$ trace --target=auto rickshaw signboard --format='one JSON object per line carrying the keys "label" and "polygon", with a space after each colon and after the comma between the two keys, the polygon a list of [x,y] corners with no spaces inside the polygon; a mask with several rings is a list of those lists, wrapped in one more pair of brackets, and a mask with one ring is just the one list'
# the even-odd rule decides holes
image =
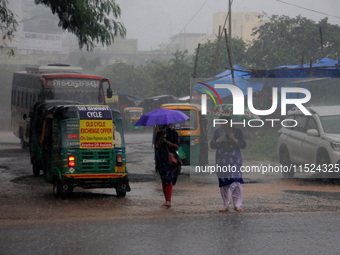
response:
{"label": "auto rickshaw signboard", "polygon": [[107,106],[97,105],[99,106],[77,106],[79,113],[79,120],[80,148],[89,149],[89,148],[94,149],[113,148],[113,144],[112,115],[110,108]]}

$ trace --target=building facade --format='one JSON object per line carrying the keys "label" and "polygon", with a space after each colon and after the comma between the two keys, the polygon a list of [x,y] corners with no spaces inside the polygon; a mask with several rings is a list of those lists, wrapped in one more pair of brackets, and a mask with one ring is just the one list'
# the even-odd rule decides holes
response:
{"label": "building facade", "polygon": [[[256,38],[252,35],[253,29],[260,26],[264,23],[263,18],[263,14],[256,12],[232,12],[231,18],[231,22],[232,38],[240,38],[247,42],[251,42]],[[223,28],[228,12],[219,12],[213,15],[213,33],[218,36],[219,26]],[[228,21],[226,27],[228,31]]]}

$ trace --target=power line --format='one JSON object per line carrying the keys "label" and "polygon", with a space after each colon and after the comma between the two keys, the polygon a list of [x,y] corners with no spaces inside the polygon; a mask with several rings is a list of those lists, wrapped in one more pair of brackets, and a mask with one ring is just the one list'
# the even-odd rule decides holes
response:
{"label": "power line", "polygon": [[340,19],[340,17],[338,16],[333,15],[329,14],[314,10],[300,6],[296,5],[280,0],[275,0],[278,2],[279,2],[292,6],[302,9],[313,12],[324,15],[331,17],[338,18]]}
{"label": "power line", "polygon": [[178,37],[179,37],[182,32],[185,31],[186,28],[192,21],[197,15],[204,6],[209,0],[206,0],[197,11],[189,21],[184,27],[171,41],[167,46],[166,48],[168,48],[177,38]]}
{"label": "power line", "polygon": [[192,21],[197,15],[204,6],[209,0],[206,0],[201,6],[190,20],[184,27],[181,31],[180,33],[182,33],[186,28]]}

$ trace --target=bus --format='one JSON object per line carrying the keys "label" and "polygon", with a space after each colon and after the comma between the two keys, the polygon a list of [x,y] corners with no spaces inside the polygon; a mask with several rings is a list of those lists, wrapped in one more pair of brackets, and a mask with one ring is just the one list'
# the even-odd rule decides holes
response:
{"label": "bus", "polygon": [[[30,134],[29,129],[29,114],[33,106],[37,102],[47,100],[66,100],[84,104],[106,104],[106,98],[112,98],[111,83],[109,79],[94,75],[82,74],[82,68],[78,67],[60,64],[51,64],[53,65],[27,67],[25,71],[20,71],[13,74],[11,101],[11,129],[14,135],[20,139],[22,148],[27,148]],[[107,88],[106,93],[104,88]]]}

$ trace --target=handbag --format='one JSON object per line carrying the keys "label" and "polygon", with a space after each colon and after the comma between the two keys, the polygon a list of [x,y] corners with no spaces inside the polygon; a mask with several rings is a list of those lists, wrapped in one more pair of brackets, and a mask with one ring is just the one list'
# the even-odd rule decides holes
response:
{"label": "handbag", "polygon": [[168,148],[167,147],[168,155],[168,160],[169,164],[171,167],[175,167],[183,165],[183,164],[177,153],[174,153],[170,152]]}
{"label": "handbag", "polygon": [[169,151],[168,150],[168,154],[169,164],[170,166],[175,167],[178,165],[178,161],[174,153],[173,153]]}

